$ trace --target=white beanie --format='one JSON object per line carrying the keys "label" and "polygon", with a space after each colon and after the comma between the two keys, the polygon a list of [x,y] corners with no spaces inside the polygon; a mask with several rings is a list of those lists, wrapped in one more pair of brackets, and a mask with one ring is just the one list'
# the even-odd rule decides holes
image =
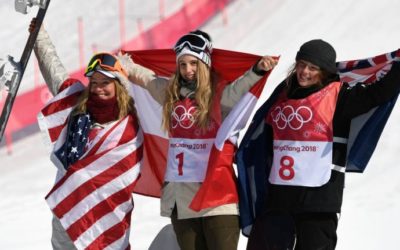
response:
{"label": "white beanie", "polygon": [[191,55],[201,60],[207,65],[211,68],[211,60],[212,44],[210,36],[207,33],[200,30],[196,30],[188,33],[188,34],[182,36],[177,42],[174,47],[176,54],[176,61],[178,62],[179,58],[184,55]]}
{"label": "white beanie", "polygon": [[192,50],[188,47],[184,47],[176,56],[176,60],[178,63],[179,58],[184,55],[191,55],[199,59],[209,66],[210,68],[211,66],[211,56],[210,54],[205,52],[206,51],[197,52]]}

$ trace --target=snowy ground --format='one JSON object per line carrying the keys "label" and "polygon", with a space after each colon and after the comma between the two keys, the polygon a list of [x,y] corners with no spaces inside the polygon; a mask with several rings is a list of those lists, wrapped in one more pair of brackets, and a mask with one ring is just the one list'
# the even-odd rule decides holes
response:
{"label": "snowy ground", "polygon": [[[288,67],[293,62],[296,51],[303,42],[315,38],[322,38],[333,44],[337,51],[338,60],[362,58],[394,50],[400,47],[400,19],[398,15],[400,4],[398,0],[365,1],[347,0],[237,0],[224,15],[217,16],[202,29],[210,33],[214,40],[215,47],[230,49],[260,54],[281,55],[281,61],[272,75],[267,86],[266,97],[286,72]],[[400,108],[398,103],[395,108],[375,153],[364,175],[348,174],[347,179],[344,201],[338,232],[339,239],[337,249],[341,250],[354,249],[372,250],[389,249],[399,249],[397,241],[397,229],[400,222],[400,170],[398,164],[400,148],[399,133]],[[47,151],[42,145],[40,135],[36,134],[14,144],[14,152],[11,156],[7,155],[4,148],[0,148],[0,212],[0,249],[51,249],[49,241],[51,231],[50,226],[51,214],[43,198],[53,183],[55,170],[47,158]],[[105,24],[117,15],[117,1],[71,0],[67,9],[61,1],[53,1],[47,20],[53,24],[48,28],[54,40],[62,59],[71,71],[79,66],[76,43],[76,16],[87,16],[86,27],[91,28],[90,35],[85,39],[88,46],[95,41],[106,49],[112,49],[113,42],[106,40],[113,36],[114,41],[119,40],[118,29]],[[147,249],[159,229],[170,221],[159,216],[159,200],[135,196],[136,205],[133,216],[131,239],[133,249]],[[1,55],[12,54],[18,58],[21,52],[18,50],[24,43],[26,28],[29,18],[14,14],[11,4],[2,2],[0,6],[0,12],[3,22],[0,23],[0,37],[4,44],[0,49]],[[138,5],[138,1],[126,0],[130,15],[153,13],[157,8],[154,0]],[[173,8],[182,1],[164,1]],[[245,249],[246,238],[241,238],[239,249]],[[136,33],[133,29],[126,36],[131,37]],[[34,77],[28,72],[26,77]],[[137,27],[134,21],[130,25]]]}

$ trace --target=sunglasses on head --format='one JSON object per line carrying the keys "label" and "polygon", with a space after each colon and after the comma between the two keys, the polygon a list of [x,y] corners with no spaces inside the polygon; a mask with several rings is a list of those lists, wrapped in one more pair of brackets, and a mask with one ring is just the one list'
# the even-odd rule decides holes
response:
{"label": "sunglasses on head", "polygon": [[95,70],[97,66],[99,66],[103,69],[109,71],[116,71],[121,73],[126,76],[127,76],[127,74],[116,57],[111,54],[107,53],[98,53],[91,58],[85,71],[85,76],[88,76],[92,74]]}
{"label": "sunglasses on head", "polygon": [[177,53],[181,51],[184,47],[188,47],[192,50],[198,52],[208,50],[208,52],[211,52],[211,43],[206,39],[203,36],[195,34],[189,34],[185,35],[179,39],[174,47],[174,51]]}

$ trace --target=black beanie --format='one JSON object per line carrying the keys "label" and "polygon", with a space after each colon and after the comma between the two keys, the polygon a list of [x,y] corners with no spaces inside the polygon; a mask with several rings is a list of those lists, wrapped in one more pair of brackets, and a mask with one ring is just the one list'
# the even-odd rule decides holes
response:
{"label": "black beanie", "polygon": [[307,42],[302,45],[297,53],[296,57],[296,61],[301,60],[307,61],[331,73],[336,73],[337,69],[336,66],[336,53],[333,47],[328,43],[320,39],[315,39],[317,40],[312,40]]}

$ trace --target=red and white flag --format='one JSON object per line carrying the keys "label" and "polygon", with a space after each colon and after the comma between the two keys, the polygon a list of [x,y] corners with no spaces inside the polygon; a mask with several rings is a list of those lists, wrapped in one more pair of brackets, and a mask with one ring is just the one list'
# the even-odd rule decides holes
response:
{"label": "red and white flag", "polygon": [[[191,206],[192,209],[199,210],[203,208],[238,202],[235,175],[232,165],[238,132],[245,127],[248,120],[262,91],[269,73],[268,73],[252,87],[250,91],[242,97],[240,101],[234,108],[222,124],[219,130],[209,158],[207,174],[202,186],[195,198]],[[168,137],[161,129],[162,107],[154,101],[147,91],[137,86],[133,90],[138,114],[145,136],[145,155],[144,159],[152,161],[153,165],[144,164],[142,171],[142,176],[135,189],[145,186],[139,183],[153,183],[152,186],[161,190],[166,163],[166,156],[168,148],[167,141]],[[218,49],[214,49],[212,55],[212,65],[213,69],[225,84],[228,84],[242,75],[254,65],[261,57],[256,55]],[[176,61],[175,53],[171,50],[154,50],[150,51],[127,51],[135,62],[153,70],[157,75],[168,77],[175,73],[176,67]],[[148,172],[159,176],[159,183],[149,181],[143,182],[149,178]]]}
{"label": "red and white flag", "polygon": [[[161,129],[162,107],[143,89],[135,85],[131,93],[135,100],[138,115],[143,133],[134,133],[132,118],[129,116],[104,128],[90,144],[83,155],[65,171],[64,167],[53,153],[52,159],[58,168],[60,174],[55,185],[45,199],[78,249],[129,249],[129,239],[130,217],[133,207],[130,192],[159,197],[164,179],[168,146],[168,135]],[[199,204],[194,209],[237,202],[234,172],[232,168],[233,154],[235,148],[232,136],[245,126],[257,99],[262,91],[267,76],[264,76],[242,99],[223,123],[219,131],[210,156],[206,180],[193,204]],[[63,144],[67,137],[67,118],[75,106],[79,95],[84,90],[84,85],[68,83],[68,87],[62,91],[43,109],[38,118],[41,129],[49,135],[55,153]],[[233,81],[254,65],[260,57],[244,53],[215,49],[212,56],[213,68],[224,82],[228,83]],[[174,73],[176,66],[175,55],[172,50],[127,51],[135,62],[151,69],[158,75],[168,77]],[[143,148],[143,160],[140,166],[141,154]],[[220,184],[224,189],[213,188]]]}
{"label": "red and white flag", "polygon": [[237,203],[238,199],[236,175],[233,168],[234,156],[237,146],[237,141],[241,130],[245,128],[256,106],[258,100],[264,88],[267,79],[271,71],[269,71],[266,75],[251,88],[240,100],[234,107],[219,128],[216,139],[212,148],[208,164],[206,177],[201,187],[189,207],[197,212],[203,209],[231,203]]}
{"label": "red and white flag", "polygon": [[[130,249],[129,238],[131,215],[133,209],[132,192],[139,176],[142,153],[143,136],[141,131],[137,132],[134,118],[129,115],[123,119],[113,122],[100,131],[96,137],[91,141],[82,156],[65,170],[59,159],[52,154],[52,160],[59,169],[59,175],[53,188],[45,198],[54,215],[58,218],[77,249]],[[47,132],[53,145],[53,154],[63,145],[67,136],[67,119],[76,102],[78,96],[85,87],[79,83],[75,83],[65,89],[48,103],[39,115],[38,119],[41,129]]]}

